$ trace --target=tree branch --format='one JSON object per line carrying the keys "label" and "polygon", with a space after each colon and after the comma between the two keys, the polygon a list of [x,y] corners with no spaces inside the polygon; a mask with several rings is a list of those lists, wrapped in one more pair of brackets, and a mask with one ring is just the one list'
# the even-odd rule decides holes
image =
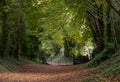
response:
{"label": "tree branch", "polygon": [[107,3],[109,7],[111,7],[120,17],[120,11],[115,8],[111,3],[109,0],[105,0]]}

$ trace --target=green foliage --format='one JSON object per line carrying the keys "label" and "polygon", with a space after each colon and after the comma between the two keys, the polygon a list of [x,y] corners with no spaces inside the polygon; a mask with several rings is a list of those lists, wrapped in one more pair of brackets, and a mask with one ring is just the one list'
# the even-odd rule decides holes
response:
{"label": "green foliage", "polygon": [[108,74],[114,74],[115,75],[120,74],[120,62],[119,51],[117,52],[110,58],[106,61],[100,64],[98,67],[99,68],[104,71],[103,72],[103,73]]}
{"label": "green foliage", "polygon": [[1,59],[0,60],[0,68],[1,66],[0,70],[6,71],[11,70],[15,70],[17,66],[18,64],[19,66],[19,60],[18,62],[15,58],[11,57],[6,57]]}
{"label": "green foliage", "polygon": [[39,53],[39,42],[37,38],[35,37],[37,36],[30,35],[25,38],[24,39],[22,47],[23,47],[22,50],[22,54],[25,54],[23,56],[28,59],[34,61],[38,62],[37,59],[37,57],[38,59],[40,54]]}
{"label": "green foliage", "polygon": [[115,78],[119,78],[120,72],[120,60],[119,51],[117,52],[110,57],[109,59],[104,62],[103,62],[96,68],[99,69],[101,72],[100,73],[87,77],[82,80],[82,82],[94,82],[92,81],[97,82],[104,82],[109,81],[114,78],[115,80]]}
{"label": "green foliage", "polygon": [[[28,59],[39,63],[42,58],[43,57],[47,57],[55,55],[60,53],[60,49],[64,46],[65,50],[65,55],[68,56],[73,56],[74,53],[76,57],[82,55],[79,53],[81,53],[80,49],[86,45],[88,41],[91,42],[93,41],[97,48],[93,51],[93,55],[95,55],[95,59],[94,57],[87,65],[87,67],[95,67],[111,57],[113,55],[114,51],[118,49],[120,40],[119,39],[119,34],[120,30],[118,29],[120,25],[119,24],[119,16],[116,10],[120,9],[119,8],[119,4],[113,1],[109,0],[55,0],[26,0],[22,1],[10,0],[6,2],[8,5],[1,3],[0,4],[0,9],[2,9],[2,12],[0,12],[0,41],[1,49],[0,47],[1,54],[3,51],[2,55],[6,54],[10,56],[14,56],[16,59],[18,55],[19,55]],[[116,65],[112,67],[115,67],[119,65],[120,64],[114,64]],[[113,4],[110,4],[106,1],[108,1]],[[4,14],[7,17],[3,17]],[[116,68],[117,71],[120,68]]]}
{"label": "green foliage", "polygon": [[[74,49],[79,52],[79,48],[85,45],[86,41],[90,40],[91,36],[90,30],[86,24],[86,19],[83,11],[84,9],[84,1],[80,2],[76,4],[77,1],[73,1],[71,0],[70,2],[63,0],[60,1],[56,0],[47,0],[43,1],[35,0],[30,0],[20,1],[10,0],[5,2],[9,5],[7,5],[3,3],[0,3],[0,7],[2,10],[3,12],[4,10],[8,19],[4,21],[9,24],[5,25],[7,29],[7,31],[2,29],[1,28],[5,28],[3,26],[4,22],[3,24],[2,14],[3,15],[0,11],[0,28],[4,32],[1,32],[0,30],[0,34],[10,35],[8,36],[3,36],[0,41],[2,41],[1,43],[1,47],[2,46],[0,49],[2,53],[5,49],[4,53],[5,52],[7,55],[14,56],[16,59],[18,56],[22,56],[28,59],[38,62],[40,61],[41,57],[43,57],[43,54],[48,57],[48,56],[56,54],[57,53],[58,55],[60,50],[64,45],[65,41],[64,39],[65,37],[69,37],[71,38],[67,38],[69,43],[67,46],[67,48],[70,48],[71,52],[72,51],[70,54],[74,53],[73,52],[73,48]],[[3,43],[2,42],[6,42],[4,45],[6,45],[6,46],[4,50],[3,47]],[[74,8],[71,8],[71,6],[74,2]],[[46,47],[44,49],[42,48],[45,43]],[[66,55],[69,50],[69,49],[66,51]],[[82,8],[83,8],[81,11],[79,10]],[[46,45],[46,41],[48,42]],[[72,42],[69,41],[72,40]],[[8,11],[10,12],[5,12]]]}
{"label": "green foliage", "polygon": [[7,70],[4,66],[0,65],[0,71],[7,71]]}
{"label": "green foliage", "polygon": [[92,75],[94,76],[87,77],[85,78],[80,82],[94,82],[92,81],[96,82],[100,82],[100,80],[97,80],[96,76]]}
{"label": "green foliage", "polygon": [[91,60],[91,61],[86,64],[87,67],[95,67],[102,63],[103,62],[111,57],[115,52],[114,48],[110,48],[112,49],[105,49],[100,53],[96,56],[95,57],[95,58]]}

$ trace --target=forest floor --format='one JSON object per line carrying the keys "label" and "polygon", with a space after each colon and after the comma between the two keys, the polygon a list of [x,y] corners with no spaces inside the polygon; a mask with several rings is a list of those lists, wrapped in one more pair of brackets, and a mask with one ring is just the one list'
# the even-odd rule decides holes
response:
{"label": "forest floor", "polygon": [[91,76],[89,75],[94,74],[96,73],[95,69],[88,69],[80,70],[77,68],[81,68],[79,67],[83,65],[76,65],[60,66],[44,65],[37,64],[25,63],[23,64],[22,64],[17,68],[18,69],[12,72],[0,72],[0,82],[79,82],[84,78],[87,76]]}

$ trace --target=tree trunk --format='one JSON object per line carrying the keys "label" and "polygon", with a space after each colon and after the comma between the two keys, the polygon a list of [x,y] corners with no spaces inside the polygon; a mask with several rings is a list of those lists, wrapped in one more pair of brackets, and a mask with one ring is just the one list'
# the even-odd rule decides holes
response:
{"label": "tree trunk", "polygon": [[105,46],[104,41],[104,28],[103,17],[101,12],[103,11],[102,7],[99,7],[99,10],[95,11],[97,13],[95,14],[91,12],[93,11],[87,11],[88,15],[87,20],[88,18],[89,25],[92,32],[94,41],[97,47],[96,48],[93,52],[92,56],[95,57],[96,55],[97,54],[101,52],[101,50],[102,52]]}
{"label": "tree trunk", "polygon": [[7,0],[2,0],[3,9],[2,13],[2,22],[3,20],[2,25],[2,56],[5,57],[9,55],[9,31],[8,18],[8,11],[7,13],[6,9],[4,9],[7,5],[8,6]]}
{"label": "tree trunk", "polygon": [[22,39],[23,23],[22,18],[22,12],[21,14],[22,10],[22,7],[21,9],[22,4],[22,0],[16,0],[16,1],[18,4],[17,11],[18,17],[16,21],[16,25],[17,23],[16,28],[16,32],[17,36],[16,41],[16,47],[14,57],[17,59],[19,59],[21,53]]}

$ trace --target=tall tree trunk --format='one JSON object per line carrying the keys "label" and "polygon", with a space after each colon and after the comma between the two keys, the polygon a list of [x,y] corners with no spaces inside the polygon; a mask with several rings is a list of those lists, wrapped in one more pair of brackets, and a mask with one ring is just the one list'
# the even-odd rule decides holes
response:
{"label": "tall tree trunk", "polygon": [[[112,19],[111,23],[112,25],[111,26],[111,30],[113,31],[111,31],[114,43],[116,52],[118,49],[118,43],[116,33],[115,27],[113,26],[115,26],[113,18],[113,17],[112,15],[111,21]],[[113,13],[111,14],[113,15]]]}
{"label": "tall tree trunk", "polygon": [[[104,33],[104,26],[102,20],[103,22],[102,18],[98,18],[100,17],[98,16],[102,14],[99,14],[98,10],[97,13],[98,19],[92,12],[88,11],[88,17],[87,17],[90,27],[90,28],[92,32],[94,41],[96,45],[96,49],[94,49],[92,56],[95,57],[96,55],[97,54],[101,52],[104,48],[105,47],[104,40],[104,35],[103,37]],[[91,21],[91,18],[93,22],[89,22]]]}
{"label": "tall tree trunk", "polygon": [[5,6],[8,6],[7,0],[2,0],[3,9],[2,14],[2,22],[3,20],[2,25],[2,56],[4,57],[9,55],[9,31],[8,18],[8,12],[6,10],[8,9],[4,9],[7,7]]}
{"label": "tall tree trunk", "polygon": [[[118,48],[117,40],[116,36],[116,32],[114,27],[114,23],[113,12],[111,12],[112,8],[110,7],[109,6],[106,10],[107,20],[106,19],[107,23],[106,29],[107,27],[106,31],[107,31],[106,37],[107,35],[106,39],[107,37],[106,41],[107,39],[106,44],[111,43],[115,45],[115,50],[119,49]],[[110,3],[112,2],[110,0],[106,0]]]}
{"label": "tall tree trunk", "polygon": [[22,30],[23,26],[22,15],[21,11],[22,13],[22,7],[21,9],[22,4],[22,0],[16,0],[16,1],[18,4],[17,11],[18,17],[16,21],[16,25],[17,23],[16,28],[16,32],[17,36],[16,40],[17,42],[16,43],[16,47],[14,57],[17,59],[19,59],[21,53],[22,39],[22,34],[23,28]]}

